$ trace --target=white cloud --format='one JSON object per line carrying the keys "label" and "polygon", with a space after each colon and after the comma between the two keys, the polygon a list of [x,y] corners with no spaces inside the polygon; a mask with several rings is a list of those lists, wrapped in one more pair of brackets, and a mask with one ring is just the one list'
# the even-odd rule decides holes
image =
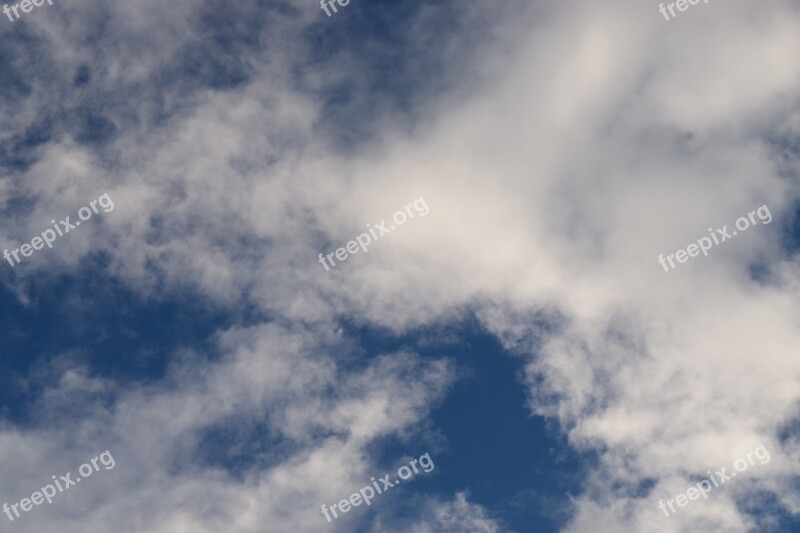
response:
{"label": "white cloud", "polygon": [[[797,266],[779,247],[779,231],[797,199],[797,176],[785,177],[771,133],[797,133],[792,96],[798,90],[798,11],[789,1],[756,6],[742,1],[702,5],[666,23],[653,6],[581,1],[563,5],[546,2],[493,16],[492,27],[508,31],[502,38],[487,33],[466,75],[453,68],[442,76],[459,90],[420,102],[414,126],[391,115],[374,125],[374,140],[337,152],[319,130],[324,113],[318,94],[296,90],[291,68],[306,65],[307,50],[284,37],[312,20],[308,12],[283,18],[279,36],[260,33],[271,55],[250,53],[252,79],[234,90],[167,93],[167,120],[154,121],[148,104],[116,110],[109,99],[100,108],[116,119],[117,136],[106,152],[114,165],[75,147],[68,137],[41,148],[39,163],[1,190],[41,198],[9,231],[8,242],[22,239],[45,218],[68,213],[108,189],[117,207],[95,231],[81,232],[20,276],[35,276],[40,269],[77,268],[83,254],[96,248],[111,252],[114,273],[140,291],[155,291],[151,264],[173,285],[187,285],[226,304],[246,299],[279,320],[326,328],[338,316],[398,329],[455,317],[469,304],[514,349],[530,348],[527,370],[533,411],[557,418],[577,448],[601,450],[601,474],[590,476],[569,530],[676,531],[712,521],[723,531],[745,531],[750,521],[731,501],[756,487],[771,491],[789,507],[798,504],[786,477],[796,473],[797,448],[777,441],[776,429],[795,416],[800,365],[793,350],[800,340]],[[199,379],[182,366],[174,389],[124,393],[111,418],[90,431],[110,431],[120,443],[116,486],[96,512],[80,517],[81,531],[102,531],[137,515],[136,529],[155,531],[209,530],[254,531],[267,519],[294,531],[316,530],[321,524],[310,503],[331,501],[353,491],[373,466],[361,456],[365,443],[423,419],[431,402],[445,393],[453,372],[447,364],[395,353],[352,375],[337,375],[340,360],[291,332],[265,327],[225,335],[229,357]],[[302,441],[310,429],[347,435],[309,440],[302,452],[237,484],[215,470],[170,474],[175,446],[187,453],[198,428],[242,410],[276,423],[286,436]],[[763,442],[774,460],[734,486],[667,519],[655,506],[710,468],[725,464]],[[431,212],[374,244],[368,255],[356,255],[329,273],[315,259],[421,195]],[[766,202],[775,219],[666,274],[655,260],[659,253],[671,253]],[[181,20],[193,3],[167,12],[130,6],[110,20],[132,33],[169,28],[154,44],[167,57],[197,37]],[[102,48],[96,66],[107,89],[155,79],[168,60],[147,49],[137,53]],[[495,531],[495,525],[462,496],[436,511],[435,525],[469,523],[477,531]],[[307,76],[322,88],[352,67],[347,57],[335,58]],[[75,68],[88,50],[52,37],[61,61]],[[28,464],[72,465],[54,452],[46,459],[10,445],[6,457],[30,457]],[[647,478],[657,481],[650,498],[632,498],[626,489]],[[767,282],[752,280],[747,267],[757,261],[771,266]],[[427,389],[401,377],[428,367]],[[23,527],[48,528],[50,514],[41,511]],[[559,326],[549,330],[533,319],[560,316]],[[78,530],[77,521],[59,515],[60,530]],[[15,120],[36,115],[29,100]],[[403,385],[409,395],[385,395],[384,390]],[[487,11],[464,7],[464,21]],[[410,34],[431,32],[424,20]],[[333,387],[332,399],[319,397],[324,387]],[[46,437],[29,436],[32,450]],[[77,36],[86,31],[73,16]],[[369,99],[359,92],[353,107]],[[159,91],[145,89],[144,101]]]}

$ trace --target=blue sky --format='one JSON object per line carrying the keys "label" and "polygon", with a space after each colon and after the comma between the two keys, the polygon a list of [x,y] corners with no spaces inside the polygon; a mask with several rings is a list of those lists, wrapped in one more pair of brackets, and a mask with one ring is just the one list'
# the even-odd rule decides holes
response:
{"label": "blue sky", "polygon": [[[789,0],[698,4],[666,22],[655,3],[418,1],[352,0],[329,17],[315,1],[55,2],[0,22],[0,236],[3,250],[21,251],[22,261],[0,269],[0,506],[0,531],[35,532],[562,532],[800,531],[798,406],[800,375],[799,163],[800,9]],[[427,452],[435,466],[329,522],[321,511]],[[770,221],[754,216],[748,230],[665,273],[658,260],[759,209],[769,209]],[[770,454],[709,495],[682,506],[678,498],[708,474],[761,447]],[[34,500],[54,476],[78,470],[105,451],[115,459],[43,505]],[[68,216],[82,223],[29,255],[21,247]],[[362,235],[371,241],[328,270],[317,261]],[[105,195],[114,202],[85,217],[77,213]],[[676,512],[665,516],[660,501],[677,502]],[[392,230],[368,237],[381,220]]]}

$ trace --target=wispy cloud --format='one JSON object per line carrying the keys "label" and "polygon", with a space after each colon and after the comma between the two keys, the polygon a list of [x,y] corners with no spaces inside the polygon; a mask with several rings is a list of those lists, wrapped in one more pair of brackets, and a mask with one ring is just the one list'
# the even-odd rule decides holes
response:
{"label": "wispy cloud", "polygon": [[[3,279],[23,298],[39,279],[78,272],[91,253],[108,258],[103,272],[136,293],[157,299],[174,290],[187,290],[224,308],[252,308],[257,324],[222,330],[212,353],[171,353],[167,377],[143,384],[120,383],[65,353],[55,380],[32,403],[32,428],[5,425],[0,433],[3,495],[29,494],[49,472],[67,470],[100,447],[113,450],[118,467],[79,492],[15,523],[15,531],[262,531],[266,522],[283,531],[320,531],[319,503],[339,497],[385,466],[367,452],[376,439],[420,427],[457,378],[458,361],[399,350],[352,364],[358,352],[338,327],[342,319],[406,333],[419,325],[456,320],[469,309],[514,352],[523,352],[530,411],[555,421],[577,450],[599,454],[599,466],[576,492],[569,531],[681,531],[714,521],[720,531],[743,531],[769,514],[749,515],[735,503],[753,490],[768,492],[787,509],[796,509],[797,442],[778,439],[778,430],[796,417],[800,373],[797,252],[782,245],[798,197],[795,149],[800,129],[795,95],[800,84],[800,12],[787,0],[758,5],[739,0],[696,9],[666,24],[654,4],[515,2],[493,9],[471,3],[390,7],[351,5],[328,21],[315,2],[190,2],[62,3],[19,20],[0,37],[8,95],[1,104],[3,242],[23,242],[47,220],[107,190],[116,202],[114,214]],[[331,274],[314,258],[411,198],[424,197],[433,207],[423,224],[408,224],[388,242]],[[659,494],[677,494],[697,476],[764,443],[773,460],[734,485],[668,519],[654,506]],[[695,239],[701,229],[768,203],[775,223],[741,235],[708,257],[664,275],[654,258]],[[500,531],[502,520],[458,491],[404,518],[412,531]],[[249,465],[238,469],[209,462],[203,450],[218,428],[260,425],[276,445],[269,453],[248,448]],[[396,34],[383,41],[363,31],[363,43],[347,41],[340,28],[357,28],[366,10],[381,10]],[[371,519],[375,531],[395,528],[390,502]],[[350,512],[333,526],[347,530],[357,518]]]}

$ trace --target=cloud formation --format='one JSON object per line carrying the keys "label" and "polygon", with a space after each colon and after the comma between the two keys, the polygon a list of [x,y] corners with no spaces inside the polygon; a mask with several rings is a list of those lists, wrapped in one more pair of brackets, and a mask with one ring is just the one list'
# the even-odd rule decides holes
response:
{"label": "cloud formation", "polygon": [[[530,412],[556,420],[575,448],[600,457],[575,502],[567,531],[670,531],[695,530],[744,531],[770,514],[753,516],[736,504],[753,492],[771,493],[785,509],[797,509],[797,441],[778,435],[796,416],[800,367],[793,349],[799,342],[797,255],[783,238],[796,209],[800,14],[789,1],[714,3],[666,23],[653,5],[578,1],[565,5],[549,2],[511,3],[495,11],[479,6],[425,5],[404,14],[403,42],[431,43],[430,58],[407,57],[393,66],[407,75],[414,97],[404,102],[362,65],[394,56],[390,51],[328,42],[332,28],[313,3],[277,2],[263,9],[248,0],[226,8],[194,2],[66,5],[29,18],[0,42],[17,86],[0,105],[5,153],[0,199],[7,223],[0,231],[6,245],[22,242],[56,214],[68,213],[107,190],[115,200],[114,214],[70,237],[70,244],[42,252],[6,282],[23,298],[34,279],[52,272],[77,272],[90,253],[106,254],[109,274],[140,294],[157,297],[162,290],[188,290],[221,306],[252,305],[265,323],[219,332],[218,354],[175,353],[167,379],[141,388],[94,376],[90,369],[68,363],[35,406],[46,425],[23,430],[9,425],[0,432],[2,464],[14,464],[3,491],[21,495],[52,473],[82,462],[94,441],[114,451],[117,468],[74,495],[80,503],[37,510],[15,525],[18,531],[261,531],[265,522],[283,531],[318,531],[323,524],[315,508],[349,493],[382,466],[366,454],[370,442],[420,426],[457,377],[457,361],[402,352],[381,355],[353,370],[355,349],[336,324],[342,319],[403,333],[423,324],[454,322],[472,310],[510,351],[524,354]],[[665,519],[656,502],[685,490],[695,477],[763,443],[774,458],[710,499]],[[423,195],[431,214],[329,273],[320,268],[316,256]],[[667,274],[656,258],[765,203],[776,221]],[[460,492],[422,508],[412,531],[500,531],[499,521]],[[275,448],[242,452],[259,458],[242,470],[200,462],[202,440],[222,428],[263,426]],[[59,423],[53,411],[66,404],[75,412]],[[343,531],[358,518],[351,512],[332,527]]]}

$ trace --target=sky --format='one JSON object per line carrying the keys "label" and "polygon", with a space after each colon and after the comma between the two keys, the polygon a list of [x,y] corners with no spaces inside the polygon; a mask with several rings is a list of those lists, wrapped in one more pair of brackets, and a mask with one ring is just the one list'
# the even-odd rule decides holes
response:
{"label": "sky", "polygon": [[322,5],[310,0],[45,1],[0,11],[0,363],[0,531],[25,533],[224,533],[387,532],[565,533],[800,532],[800,5],[791,0],[673,3],[572,0],[360,0]]}

